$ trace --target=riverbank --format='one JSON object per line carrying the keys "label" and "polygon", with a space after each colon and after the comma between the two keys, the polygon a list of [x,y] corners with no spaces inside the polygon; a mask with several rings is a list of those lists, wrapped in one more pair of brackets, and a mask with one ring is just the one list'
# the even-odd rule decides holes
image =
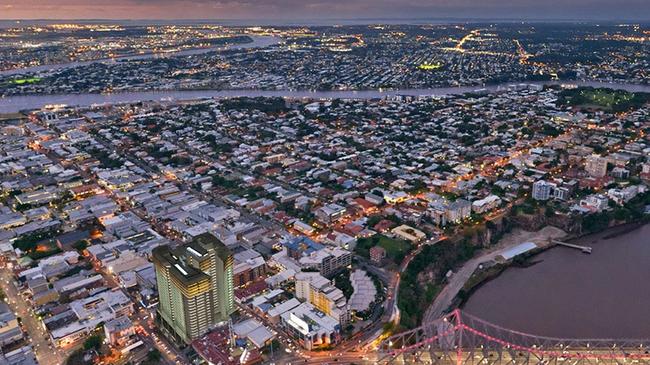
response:
{"label": "riverbank", "polygon": [[[338,90],[330,91],[289,90],[230,89],[226,90],[170,90],[127,92],[107,94],[82,93],[68,94],[26,95],[6,97],[0,97],[0,113],[9,113],[37,109],[46,105],[59,104],[82,107],[88,107],[94,105],[119,104],[146,101],[155,101],[168,100],[175,101],[217,98],[242,97],[277,97],[301,99],[379,99],[403,96],[434,96],[457,95],[474,92],[479,88],[483,88],[490,92],[495,92],[514,83],[511,82],[487,86],[448,87],[417,89]],[[605,87],[633,92],[650,92],[650,85],[622,84],[616,84],[593,82],[568,82],[574,85],[588,87]],[[555,86],[563,84],[563,82],[557,82],[537,83],[533,82],[527,84]]]}
{"label": "riverbank", "polygon": [[508,245],[513,245],[517,240],[526,239],[518,242],[525,242],[530,241],[538,244],[538,249],[533,250],[518,256],[507,262],[498,262],[479,273],[474,273],[461,290],[450,307],[461,308],[472,294],[478,290],[484,285],[490,281],[496,279],[508,268],[528,268],[543,261],[533,261],[537,256],[546,251],[558,246],[549,241],[553,239],[558,240],[562,238],[568,243],[587,245],[602,240],[614,239],[639,229],[644,226],[648,222],[633,222],[622,224],[609,228],[602,232],[579,235],[571,235],[563,237],[545,237],[534,232],[530,232],[522,231],[511,236],[503,238],[504,242],[499,242]]}
{"label": "riverbank", "polygon": [[571,243],[594,247],[592,255],[586,255],[578,250],[561,247],[555,247],[528,255],[527,259],[536,261],[534,265],[514,265],[510,263],[483,273],[484,277],[469,292],[461,305],[464,310],[485,320],[510,329],[546,336],[601,338],[645,338],[650,336],[650,329],[640,323],[638,319],[647,316],[647,304],[650,299],[650,285],[638,280],[650,274],[650,268],[647,261],[650,254],[650,246],[646,238],[650,231],[650,226],[641,222],[616,226],[603,231],[570,239]]}
{"label": "riverbank", "polygon": [[[636,222],[627,223],[619,225],[609,228],[604,231],[604,232],[608,233],[601,238],[605,240],[616,238],[620,236],[631,232],[638,229],[649,223],[645,221],[640,221]],[[585,236],[595,236],[603,233],[602,231],[597,233],[593,233]],[[582,237],[577,237],[574,239],[578,239]]]}
{"label": "riverbank", "polygon": [[[453,298],[441,297],[442,291],[427,311],[424,319],[432,320],[448,312],[450,308],[461,308],[470,296],[488,282],[498,278],[507,268],[526,268],[542,262],[540,261],[530,262],[530,260],[550,249],[557,247],[551,240],[563,240],[569,243],[581,245],[589,245],[601,240],[613,239],[639,229],[648,223],[647,221],[638,221],[616,225],[600,232],[577,235],[568,235],[560,229],[552,226],[547,226],[536,232],[531,232],[518,228],[503,237],[491,250],[502,252],[524,242],[533,242],[537,244],[538,248],[514,258],[507,262],[492,262],[489,267],[484,267],[480,273],[476,272],[481,264],[477,265]],[[488,257],[493,256],[488,254],[482,262],[486,264]],[[469,261],[467,265],[474,266]],[[436,303],[439,299],[442,303]],[[465,271],[461,268],[459,272]],[[429,310],[434,312],[429,314]],[[447,304],[446,308],[442,308]]]}
{"label": "riverbank", "polygon": [[440,291],[433,302],[427,309],[423,318],[424,323],[430,322],[442,316],[449,308],[453,306],[459,293],[480,265],[486,262],[492,261],[509,249],[518,245],[524,242],[534,242],[539,245],[544,247],[553,239],[560,239],[565,237],[566,233],[560,229],[552,226],[548,226],[536,232],[531,232],[520,229],[516,229],[512,232],[505,235],[496,245],[465,263],[449,278],[447,283],[444,288]]}

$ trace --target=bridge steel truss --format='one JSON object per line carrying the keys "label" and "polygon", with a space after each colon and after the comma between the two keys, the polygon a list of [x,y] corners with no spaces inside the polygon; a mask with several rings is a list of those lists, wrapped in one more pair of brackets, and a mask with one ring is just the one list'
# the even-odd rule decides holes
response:
{"label": "bridge steel truss", "polygon": [[380,343],[378,351],[379,364],[428,364],[451,365],[508,365],[512,364],[537,365],[589,365],[593,364],[642,365],[650,365],[650,340],[592,339],[567,339],[537,336],[507,329],[490,323],[456,309],[444,317],[415,329],[391,336]]}

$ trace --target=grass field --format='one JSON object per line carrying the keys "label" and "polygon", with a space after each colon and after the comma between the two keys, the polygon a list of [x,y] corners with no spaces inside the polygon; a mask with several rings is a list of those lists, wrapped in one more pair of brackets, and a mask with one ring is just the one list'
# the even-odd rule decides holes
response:
{"label": "grass field", "polygon": [[562,91],[559,98],[559,102],[563,104],[589,109],[600,109],[608,111],[625,111],[637,108],[650,100],[650,94],[638,93],[633,93],[621,90],[615,90],[603,88],[577,88],[579,89],[567,90]]}
{"label": "grass field", "polygon": [[405,241],[391,238],[381,235],[379,239],[377,244],[382,247],[386,250],[387,256],[391,257],[395,257],[401,254],[405,254],[411,249],[411,244]]}
{"label": "grass field", "polygon": [[378,234],[368,238],[362,238],[358,240],[356,251],[362,256],[369,257],[369,249],[375,246],[379,246],[385,249],[386,255],[389,259],[397,264],[399,264],[403,258],[411,249],[411,244],[408,242],[403,240],[391,238],[380,234]]}
{"label": "grass field", "polygon": [[607,90],[601,89],[596,89],[592,90],[584,90],[579,94],[586,100],[586,104],[592,104],[605,107],[610,109],[619,104],[628,102],[632,99],[633,95],[631,93],[623,92],[615,92]]}
{"label": "grass field", "polygon": [[12,80],[12,83],[19,85],[34,83],[40,82],[42,80],[39,78],[36,77],[32,78],[16,79]]}
{"label": "grass field", "polygon": [[423,63],[418,66],[419,69],[428,71],[441,69],[443,64],[439,63],[432,64],[428,63]]}

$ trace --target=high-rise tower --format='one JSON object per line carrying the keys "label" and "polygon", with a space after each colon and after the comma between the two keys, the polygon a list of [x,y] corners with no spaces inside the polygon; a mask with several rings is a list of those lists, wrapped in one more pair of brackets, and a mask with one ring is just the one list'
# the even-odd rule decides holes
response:
{"label": "high-rise tower", "polygon": [[158,313],[164,329],[178,339],[188,344],[193,340],[201,336],[218,323],[227,321],[235,309],[233,279],[233,257],[231,251],[213,235],[206,233],[196,237],[190,242],[173,249],[169,246],[161,246],[153,249],[153,261],[155,266],[159,297]]}

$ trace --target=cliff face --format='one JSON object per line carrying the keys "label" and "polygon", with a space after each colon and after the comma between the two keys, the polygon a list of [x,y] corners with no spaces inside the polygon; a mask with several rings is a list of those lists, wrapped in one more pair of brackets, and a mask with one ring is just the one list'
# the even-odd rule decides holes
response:
{"label": "cliff face", "polygon": [[557,227],[570,234],[579,234],[581,231],[581,224],[580,220],[574,218],[569,216],[559,215],[554,215],[554,216],[546,219],[545,225],[549,225],[552,226]]}
{"label": "cliff face", "polygon": [[511,218],[514,226],[530,231],[537,231],[546,226],[553,226],[559,228],[568,233],[579,234],[581,227],[580,220],[566,215],[556,214],[549,215],[538,213],[534,214],[519,214],[515,215]]}

